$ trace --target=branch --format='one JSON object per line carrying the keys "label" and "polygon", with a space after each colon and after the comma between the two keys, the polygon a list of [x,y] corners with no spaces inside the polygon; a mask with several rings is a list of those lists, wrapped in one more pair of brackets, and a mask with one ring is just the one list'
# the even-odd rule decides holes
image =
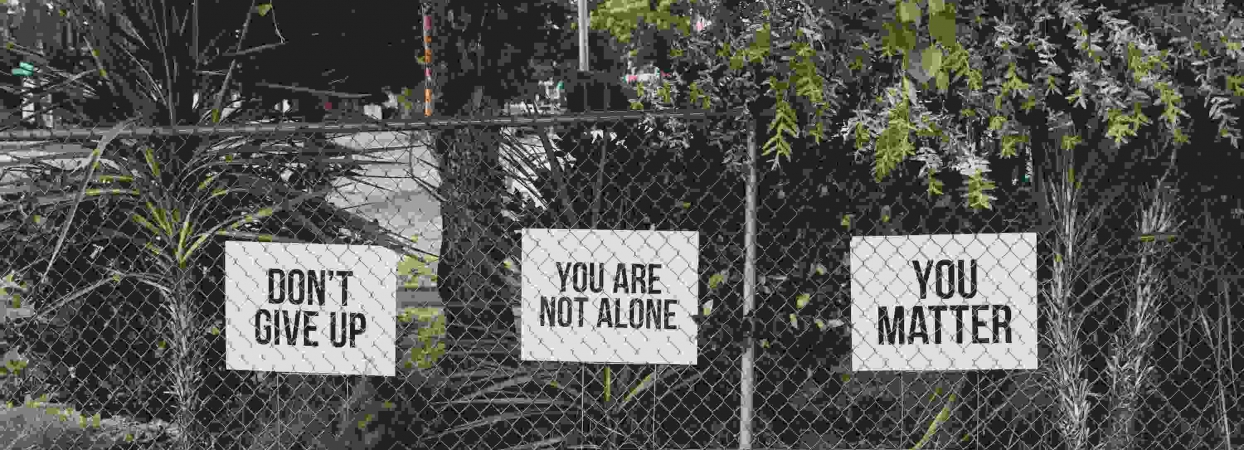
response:
{"label": "branch", "polygon": [[279,43],[266,44],[244,50],[226,53],[221,56],[230,58],[243,56],[268,50],[285,45],[287,42],[277,42]]}
{"label": "branch", "polygon": [[554,181],[556,185],[557,194],[563,205],[564,209],[563,213],[569,217],[571,223],[566,225],[575,227],[578,221],[571,202],[567,192],[562,168],[559,161],[556,158],[554,147],[547,134],[546,130],[541,128],[538,132],[541,141],[544,148],[546,157],[553,173]]}
{"label": "branch", "polygon": [[79,205],[82,201],[91,180],[97,164],[102,156],[103,150],[125,128],[129,126],[129,121],[123,121],[115,126],[99,144],[93,153],[86,167],[87,175],[84,179],[63,225],[54,250],[39,280],[41,285],[46,279],[49,271],[56,261],[67,237],[71,225]]}
{"label": "branch", "polygon": [[[220,114],[222,103],[226,93],[234,71],[236,69],[237,59],[232,59],[227,73],[215,100],[215,105],[213,109],[213,116]],[[252,17],[254,15],[256,5],[255,0],[251,0],[239,39],[235,45],[235,52],[239,50],[248,33]]]}
{"label": "branch", "polygon": [[256,84],[257,86],[291,91],[307,93],[315,95],[331,96],[346,99],[364,99],[372,96],[372,94],[347,93],[334,91],[319,90],[295,86],[280,85],[260,82]]}

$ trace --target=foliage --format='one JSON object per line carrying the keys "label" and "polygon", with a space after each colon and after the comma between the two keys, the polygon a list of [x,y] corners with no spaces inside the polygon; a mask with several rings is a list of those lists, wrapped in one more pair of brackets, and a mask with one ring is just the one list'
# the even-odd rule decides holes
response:
{"label": "foliage", "polygon": [[[1103,123],[1104,136],[1120,146],[1150,130],[1175,145],[1188,143],[1190,130],[1215,129],[1216,136],[1236,145],[1239,137],[1233,110],[1239,103],[1236,63],[1240,57],[1241,29],[1231,21],[1231,11],[1205,6],[1153,6],[1125,10],[1078,1],[1002,2],[893,1],[839,2],[800,0],[748,3],[716,1],[661,1],[654,10],[643,0],[612,0],[593,11],[593,24],[613,34],[621,45],[637,49],[660,42],[678,50],[678,56],[656,55],[647,59],[675,74],[668,89],[679,91],[693,86],[695,95],[669,102],[651,101],[656,107],[766,105],[770,136],[763,147],[775,162],[791,158],[790,138],[810,135],[819,145],[825,128],[841,127],[843,138],[855,136],[858,151],[872,152],[873,170],[880,181],[919,153],[924,172],[951,167],[971,178],[988,162],[1025,155],[1045,141],[1045,129],[1084,128],[1091,117]],[[713,19],[715,25],[700,34],[659,28],[692,13]],[[1202,114],[1190,115],[1185,106],[1200,101],[1212,106]]]}
{"label": "foliage", "polygon": [[[239,52],[253,21],[275,17],[276,8],[192,8],[193,4],[176,5],[170,12],[190,25],[173,27],[137,2],[64,1],[53,2],[62,12],[60,26],[80,20],[95,24],[61,45],[9,45],[7,49],[36,64],[35,91],[53,93],[52,109],[69,125],[117,124],[104,138],[59,141],[80,164],[67,166],[39,157],[17,156],[2,168],[3,200],[0,204],[0,228],[6,237],[0,270],[34,289],[24,300],[36,316],[13,327],[21,353],[39,361],[46,386],[26,386],[73,394],[73,403],[110,414],[149,415],[177,422],[186,444],[203,439],[236,440],[252,426],[254,401],[236,394],[266,389],[259,380],[223,369],[223,240],[379,244],[404,254],[414,254],[411,243],[328,201],[327,196],[338,182],[357,176],[360,165],[349,157],[362,151],[340,147],[327,136],[305,133],[293,137],[213,135],[172,136],[139,132],[118,138],[127,127],[283,120],[279,114],[262,105],[232,74],[241,66]],[[204,53],[199,38],[218,34]],[[101,362],[99,355],[110,355],[129,364]],[[235,103],[225,102],[236,91],[248,92]],[[243,21],[240,34],[233,34],[235,23],[225,16]],[[17,94],[23,88],[2,86]]]}
{"label": "foliage", "polygon": [[434,256],[422,255],[407,255],[399,264],[398,271],[398,275],[401,280],[401,287],[409,289],[414,289],[420,287],[420,277],[429,277],[431,281],[435,282],[436,276],[429,265],[436,262],[438,258]]}

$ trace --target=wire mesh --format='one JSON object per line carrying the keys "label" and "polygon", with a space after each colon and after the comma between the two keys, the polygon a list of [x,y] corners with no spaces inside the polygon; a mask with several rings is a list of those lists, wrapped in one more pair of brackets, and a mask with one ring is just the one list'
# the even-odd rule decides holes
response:
{"label": "wire mesh", "polygon": [[[991,209],[975,211],[963,204],[969,185],[945,176],[944,195],[930,195],[922,183],[878,182],[847,152],[803,152],[779,166],[759,168],[755,312],[742,317],[747,131],[756,125],[744,115],[673,112],[587,115],[523,121],[451,120],[362,124],[257,125],[233,128],[132,128],[14,132],[0,137],[0,268],[4,299],[3,442],[13,448],[685,448],[738,448],[740,364],[747,337],[756,347],[752,448],[1080,448],[1122,442],[1121,448],[1229,448],[1240,443],[1239,341],[1239,272],[1199,205],[1138,188],[1091,196],[1061,175],[1027,181],[996,166]],[[1040,292],[1038,371],[852,372],[850,242],[859,236],[1038,232],[1038,248],[1010,248],[1017,256],[1037,255]],[[521,362],[518,330],[537,318],[516,316],[527,253],[519,237],[524,228],[620,230],[683,230],[699,232],[698,363],[686,366]],[[397,252],[396,376],[326,375],[227,370],[224,364],[229,334],[253,332],[226,326],[225,241],[377,245]]]}

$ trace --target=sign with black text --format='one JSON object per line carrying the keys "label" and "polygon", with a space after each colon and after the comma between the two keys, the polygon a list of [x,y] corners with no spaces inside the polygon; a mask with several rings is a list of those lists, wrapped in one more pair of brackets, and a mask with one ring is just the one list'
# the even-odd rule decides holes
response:
{"label": "sign with black text", "polygon": [[918,235],[854,237],[851,242],[852,368],[857,371],[956,371],[979,370],[1037,370],[1037,258],[1036,235],[1032,233],[1007,234]]}
{"label": "sign with black text", "polygon": [[228,369],[316,374],[394,376],[396,372],[397,254],[385,248],[368,246],[241,242],[226,242],[226,364]]}
{"label": "sign with black text", "polygon": [[522,293],[520,345],[522,360],[600,363],[695,365],[698,357],[697,339],[698,329],[692,318],[699,306],[699,237],[698,232],[523,229]]}

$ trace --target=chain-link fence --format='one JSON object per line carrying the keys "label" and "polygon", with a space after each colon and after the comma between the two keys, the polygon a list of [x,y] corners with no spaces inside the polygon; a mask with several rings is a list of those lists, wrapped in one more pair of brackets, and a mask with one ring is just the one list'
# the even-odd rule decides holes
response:
{"label": "chain-link fence", "polygon": [[[1096,189],[1052,164],[1030,172],[1020,161],[991,166],[992,186],[944,175],[935,187],[900,176],[879,183],[850,150],[798,152],[778,167],[752,163],[757,125],[743,113],[634,112],[517,121],[459,120],[364,124],[12,132],[1,139],[0,228],[5,303],[2,442],[18,448],[637,448],[1086,448],[1097,445],[1219,449],[1241,444],[1237,366],[1241,364],[1238,277],[1217,202],[1146,188],[1145,179],[1126,188]],[[852,371],[853,319],[852,281],[869,279],[851,264],[852,238],[925,235],[1035,232],[1037,246],[1011,245],[1006,257],[1037,259],[1037,273],[981,271],[981,286],[1039,281],[1038,317],[1008,316],[1039,331],[1039,342],[1016,340],[1015,358],[1036,358],[1038,370],[896,371]],[[521,361],[519,335],[541,318],[518,313],[525,265],[535,264],[521,240],[523,229],[698,231],[696,365],[589,364]],[[395,250],[399,305],[390,336],[379,319],[369,322],[395,354],[393,376],[296,374],[227,369],[230,335],[257,337],[254,329],[228,322],[230,268],[290,255],[227,256],[227,241],[369,245]],[[325,275],[306,285],[332,303],[343,299]],[[914,294],[877,276],[862,291]],[[952,259],[951,249],[926,246],[908,259]],[[288,320],[266,339],[305,339]],[[353,298],[386,297],[358,277]],[[740,442],[741,417],[750,417],[746,442]],[[306,268],[318,267],[310,254],[295,259]],[[915,327],[897,332],[913,344]],[[325,334],[339,325],[321,316]],[[918,355],[922,361],[955,355]],[[564,241],[566,253],[583,245]]]}

